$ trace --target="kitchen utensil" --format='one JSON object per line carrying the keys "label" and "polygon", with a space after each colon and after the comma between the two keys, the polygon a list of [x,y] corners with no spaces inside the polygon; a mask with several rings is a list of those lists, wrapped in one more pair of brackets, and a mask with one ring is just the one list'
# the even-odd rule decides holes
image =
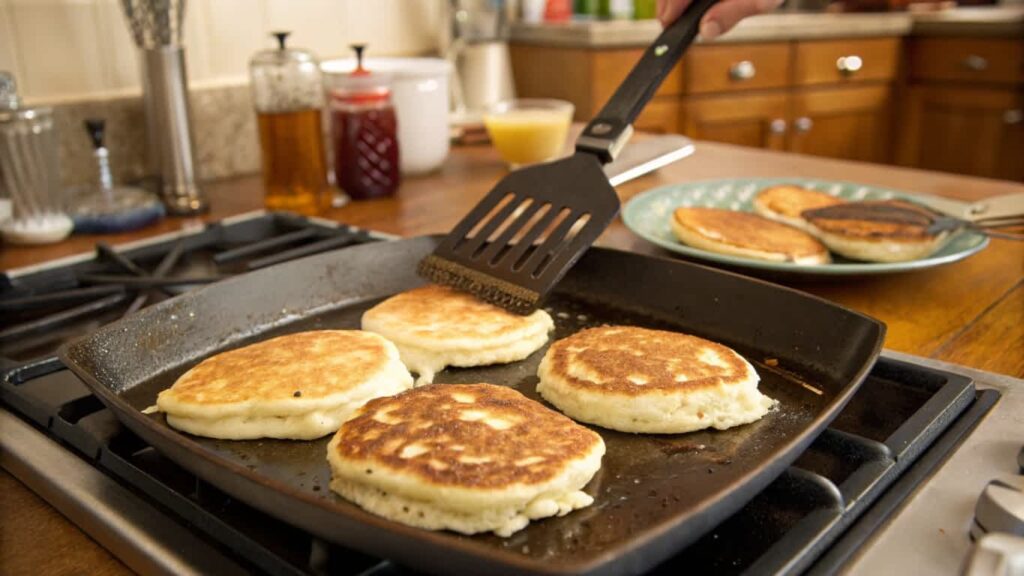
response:
{"label": "kitchen utensil", "polygon": [[109,153],[105,143],[105,122],[101,119],[87,119],[84,123],[88,135],[94,147],[94,157],[97,161],[98,185],[86,186],[75,191],[71,203],[70,213],[74,223],[74,232],[79,233],[108,233],[132,230],[145,226],[161,218],[165,213],[163,205],[149,192],[141,188],[126,186],[115,186],[109,163]]}
{"label": "kitchen utensil", "polygon": [[66,199],[60,181],[59,146],[50,107],[21,107],[14,76],[6,72],[0,72],[0,187],[4,190],[2,196],[10,196],[12,217],[0,221],[0,231],[6,241],[18,244],[38,244],[55,242],[63,239],[71,232],[72,222],[65,212]]}
{"label": "kitchen utensil", "polygon": [[334,159],[334,170],[336,182],[349,197],[356,200],[362,200],[394,195],[400,183],[400,143],[396,111],[391,98],[391,76],[387,73],[364,68],[362,55],[366,45],[352,45],[357,55],[354,68],[346,74],[335,74],[331,76],[328,100],[331,117],[331,130]]}
{"label": "kitchen utensil", "polygon": [[195,153],[182,34],[185,5],[185,0],[122,0],[122,9],[128,21],[134,41],[142,53],[143,106],[146,125],[148,166],[150,173],[159,177],[160,196],[171,213],[181,215],[200,213],[208,209],[208,202],[198,185],[198,172],[195,162]]}
{"label": "kitchen utensil", "polygon": [[1024,239],[1021,232],[1001,229],[1024,228],[1024,193],[1012,193],[993,197],[971,203],[931,196],[916,196],[913,200],[951,217],[953,221],[946,223],[950,226],[970,228],[998,238],[1018,240]]}
{"label": "kitchen utensil", "polygon": [[[504,178],[455,226],[441,245],[418,266],[420,274],[438,283],[468,291],[485,300],[519,313],[527,313],[537,307],[549,291],[605,229],[619,211],[619,199],[601,171],[601,166],[613,160],[632,133],[632,123],[696,36],[700,19],[716,0],[696,0],[690,4],[680,18],[664,30],[643,55],[595,119],[590,122],[577,140],[575,154],[565,159],[516,171]],[[533,249],[535,240],[541,244]]]}
{"label": "kitchen utensil", "polygon": [[[684,435],[633,435],[599,429],[608,447],[601,471],[587,489],[596,499],[594,505],[564,517],[538,521],[507,540],[486,534],[473,537],[416,529],[371,515],[328,491],[329,472],[323,455],[328,437],[315,442],[210,440],[183,434],[166,426],[163,415],[141,414],[177,376],[211,354],[283,333],[309,329],[358,328],[362,312],[383,298],[423,284],[413,271],[415,263],[436,248],[441,238],[431,237],[369,244],[323,254],[240,276],[150,307],[62,348],[60,357],[130,429],[161,452],[225,493],[326,539],[430,572],[447,574],[542,573],[624,574],[649,569],[740,508],[791,463],[840,410],[875,362],[885,329],[876,321],[804,293],[693,264],[597,248],[588,252],[560,283],[549,304],[559,339],[584,327],[602,324],[630,324],[689,332],[733,346],[757,367],[763,392],[780,401],[780,407],[756,423],[724,431],[707,431]],[[537,400],[535,374],[542,350],[521,363],[442,371],[437,382],[489,382],[510,386]]]}
{"label": "kitchen utensil", "polygon": [[515,92],[510,53],[507,40],[508,34],[504,2],[492,0],[450,0],[448,11],[449,26],[442,39],[440,52],[454,68],[451,89],[454,114],[460,118],[477,117],[490,106],[515,97]]}
{"label": "kitchen utensil", "polygon": [[329,186],[322,124],[323,86],[319,65],[314,55],[304,50],[286,48],[288,32],[274,32],[279,46],[275,49],[258,52],[250,61],[249,67],[253,100],[257,115],[263,166],[264,202],[267,209],[291,211],[307,215],[318,215],[330,206],[332,191]]}
{"label": "kitchen utensil", "polygon": [[[449,152],[449,128],[448,124],[449,98],[449,79],[452,68],[450,63],[445,60],[436,58],[364,58],[364,64],[367,70],[386,77],[397,117],[397,131],[399,147],[399,163],[401,173],[411,175],[428,173],[441,167]],[[321,67],[325,73],[328,90],[339,88],[344,82],[344,78],[356,69],[356,60],[352,58],[325,61]]]}
{"label": "kitchen utensil", "polygon": [[829,193],[851,201],[902,199],[928,204],[933,197],[917,196],[882,188],[846,182],[798,178],[774,179],[756,178],[701,181],[670,185],[656,188],[635,196],[623,208],[622,220],[628,228],[642,238],[675,253],[734,268],[780,278],[821,278],[887,274],[933,267],[958,261],[973,255],[986,247],[989,241],[985,234],[968,228],[953,234],[944,246],[927,258],[895,263],[877,263],[853,261],[835,257],[832,263],[819,265],[802,265],[785,262],[772,262],[709,252],[680,243],[672,232],[670,224],[672,210],[681,206],[700,206],[749,211],[753,210],[751,201],[758,191],[773,185],[793,184]]}

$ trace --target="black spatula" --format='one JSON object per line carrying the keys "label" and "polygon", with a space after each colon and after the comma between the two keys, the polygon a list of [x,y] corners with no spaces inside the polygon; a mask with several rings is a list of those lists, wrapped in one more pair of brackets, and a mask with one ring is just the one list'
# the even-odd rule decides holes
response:
{"label": "black spatula", "polygon": [[601,166],[612,161],[632,134],[632,123],[696,36],[701,18],[717,0],[695,0],[679,19],[663,31],[647,50],[598,115],[586,127],[576,142],[575,153],[567,158],[514,171],[499,182],[453,229],[432,254],[419,263],[418,273],[426,279],[462,290],[514,312],[525,314],[535,310],[558,281],[607,227],[618,213],[620,203]]}

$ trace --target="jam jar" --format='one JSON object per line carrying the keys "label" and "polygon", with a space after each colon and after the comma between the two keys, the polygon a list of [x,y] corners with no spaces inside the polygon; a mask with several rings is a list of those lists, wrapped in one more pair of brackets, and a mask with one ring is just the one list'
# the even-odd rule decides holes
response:
{"label": "jam jar", "polygon": [[364,45],[355,45],[356,66],[353,72],[330,77],[328,100],[330,109],[332,142],[336,182],[351,199],[358,200],[390,196],[394,194],[400,182],[397,122],[387,75],[369,71],[363,65]]}

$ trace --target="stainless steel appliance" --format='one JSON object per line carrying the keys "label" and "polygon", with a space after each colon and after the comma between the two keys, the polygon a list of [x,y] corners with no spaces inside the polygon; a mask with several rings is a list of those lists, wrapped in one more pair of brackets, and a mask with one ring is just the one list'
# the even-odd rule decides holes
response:
{"label": "stainless steel appliance", "polygon": [[[410,569],[328,544],[230,498],[173,464],[124,428],[52,354],[59,343],[157,300],[223,276],[346,245],[388,240],[385,236],[314,219],[257,213],[113,249],[99,245],[96,252],[0,275],[0,404],[0,463],[132,568],[142,573],[409,574]],[[994,478],[1020,478],[1021,416],[1024,412],[1024,381],[887,351],[851,403],[795,464],[741,510],[654,573],[673,574],[685,567],[695,572],[746,573],[957,574],[971,547],[970,531],[978,496]]]}
{"label": "stainless steel appliance", "polygon": [[442,47],[442,54],[453,63],[455,70],[451,87],[453,111],[456,123],[478,121],[483,111],[492,104],[515,97],[510,54],[508,44],[508,31],[505,2],[501,0],[450,0],[448,36]]}

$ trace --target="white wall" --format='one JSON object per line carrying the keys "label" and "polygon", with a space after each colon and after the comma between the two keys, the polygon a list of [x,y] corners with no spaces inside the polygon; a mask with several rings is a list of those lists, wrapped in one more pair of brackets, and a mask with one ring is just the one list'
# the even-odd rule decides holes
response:
{"label": "white wall", "polygon": [[[275,46],[270,30],[292,30],[290,45],[310,49],[322,59],[348,54],[350,42],[368,42],[371,54],[421,54],[434,52],[442,26],[443,0],[186,0],[185,46],[190,82],[193,87],[245,81],[248,60],[255,51]],[[136,51],[118,0],[0,0],[0,68],[15,73],[22,94],[28,102],[59,102],[139,92],[139,74]]]}

